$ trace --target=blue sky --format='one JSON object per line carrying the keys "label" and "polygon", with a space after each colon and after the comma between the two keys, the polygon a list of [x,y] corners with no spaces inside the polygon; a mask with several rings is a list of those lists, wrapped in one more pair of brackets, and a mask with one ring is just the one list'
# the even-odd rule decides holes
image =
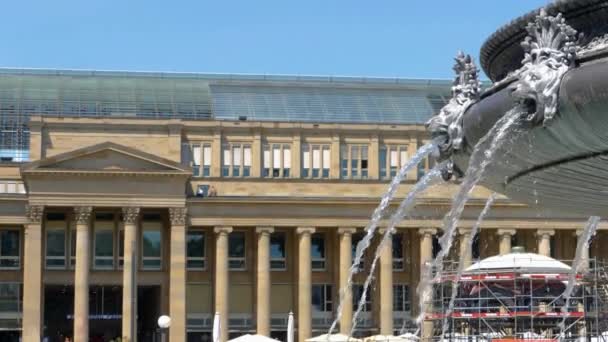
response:
{"label": "blue sky", "polygon": [[426,78],[451,78],[452,58],[459,48],[477,58],[480,45],[495,29],[529,10],[547,4],[548,0],[455,0],[336,1],[328,0],[284,1],[176,0],[169,1],[145,0],[14,0],[3,3],[0,30],[4,48],[0,54],[0,67],[64,68],[118,70],[220,72],[228,73],[342,75]]}

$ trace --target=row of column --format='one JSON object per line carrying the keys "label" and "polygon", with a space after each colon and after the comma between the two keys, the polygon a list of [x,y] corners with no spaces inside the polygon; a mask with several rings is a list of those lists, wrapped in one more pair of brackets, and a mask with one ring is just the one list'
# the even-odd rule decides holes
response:
{"label": "row of column", "polygon": [[[23,313],[22,329],[24,342],[39,342],[41,338],[41,330],[43,313],[42,298],[43,285],[42,280],[42,239],[43,241],[42,228],[44,206],[26,206],[26,214],[29,222],[25,228],[24,256]],[[170,258],[170,315],[172,319],[170,333],[170,341],[185,341],[186,333],[186,309],[185,305],[186,281],[186,208],[169,208],[171,227]],[[88,206],[74,207],[74,217],[76,224],[76,257],[74,287],[74,341],[89,341],[89,292],[91,221],[92,207]],[[132,342],[136,341],[137,293],[137,225],[140,209],[136,207],[127,207],[122,209],[124,224],[123,300],[122,307],[122,332],[123,340]]]}
{"label": "row of column", "polygon": [[[298,340],[303,341],[311,337],[312,327],[311,294],[312,283],[311,278],[311,235],[315,233],[315,227],[297,227],[296,232],[298,239],[297,308],[297,320]],[[271,287],[270,272],[270,234],[274,232],[273,227],[257,227],[257,248],[256,295],[257,299],[256,312],[256,319],[257,333],[266,336],[270,336],[270,291]],[[216,240],[215,297],[215,310],[220,316],[220,335],[222,341],[226,341],[228,334],[228,290],[229,286],[228,249],[228,235],[233,231],[233,227],[215,227]],[[380,334],[393,335],[392,243],[388,242],[382,245],[380,260]],[[346,286],[349,272],[352,262],[352,235],[356,232],[356,228],[339,228],[339,289],[345,289],[344,300],[347,304],[352,302],[352,290]],[[339,331],[346,334],[350,333],[353,313],[351,305],[344,305]]]}

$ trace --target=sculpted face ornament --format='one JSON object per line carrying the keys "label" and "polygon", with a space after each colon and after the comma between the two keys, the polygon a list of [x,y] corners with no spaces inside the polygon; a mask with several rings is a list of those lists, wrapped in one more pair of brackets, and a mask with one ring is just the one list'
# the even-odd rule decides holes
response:
{"label": "sculpted face ornament", "polygon": [[478,70],[473,61],[470,55],[465,55],[461,52],[458,52],[453,69],[456,75],[452,88],[452,97],[448,103],[440,110],[440,112],[429,120],[426,125],[434,141],[438,143],[439,153],[437,160],[439,162],[450,160],[447,164],[446,169],[442,171],[444,179],[449,180],[455,173],[458,177],[462,176],[462,172],[455,168],[451,158],[454,153],[462,148],[463,140],[462,117],[467,109],[480,98],[481,89],[478,74]]}
{"label": "sculpted face ornament", "polygon": [[554,117],[557,112],[559,88],[562,78],[568,70],[574,66],[577,47],[577,31],[568,25],[562,15],[548,16],[543,8],[540,13],[526,28],[528,35],[521,44],[525,52],[525,56],[522,62],[523,66],[518,72],[518,81],[510,86],[511,94],[517,104],[525,110],[525,119],[534,124],[548,124]]}

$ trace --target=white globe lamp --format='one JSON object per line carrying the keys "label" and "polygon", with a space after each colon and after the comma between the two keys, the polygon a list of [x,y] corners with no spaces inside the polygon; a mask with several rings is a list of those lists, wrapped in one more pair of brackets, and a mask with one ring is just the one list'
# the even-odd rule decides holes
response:
{"label": "white globe lamp", "polygon": [[159,327],[162,329],[166,329],[170,327],[171,322],[171,318],[170,317],[166,315],[163,315],[159,317],[157,322]]}

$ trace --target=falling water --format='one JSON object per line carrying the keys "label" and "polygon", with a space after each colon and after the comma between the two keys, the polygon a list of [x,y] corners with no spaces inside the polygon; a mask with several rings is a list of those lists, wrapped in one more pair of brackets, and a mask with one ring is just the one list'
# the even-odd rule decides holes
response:
{"label": "falling water", "polygon": [[[565,302],[561,309],[562,313],[568,313],[569,302],[576,283],[576,277],[579,272],[583,271],[583,262],[588,261],[583,256],[584,251],[588,249],[592,238],[595,234],[601,218],[596,216],[591,216],[588,220],[586,225],[581,235],[578,237],[575,255],[569,275],[567,285],[562,295]],[[559,323],[560,331],[559,337],[565,336],[565,325],[567,316],[564,315],[560,324]]]}
{"label": "falling water", "polygon": [[[449,253],[453,240],[454,233],[459,219],[463,211],[470,194],[474,187],[482,177],[485,170],[492,160],[494,154],[503,143],[517,120],[521,115],[518,106],[509,111],[499,120],[495,124],[488,132],[476,145],[471,155],[467,171],[458,192],[454,198],[451,210],[444,216],[444,223],[443,236],[440,238],[439,243],[441,248],[431,265],[427,265],[421,273],[421,279],[417,291],[419,295],[419,314],[416,320],[418,333],[425,316],[425,308],[431,300],[432,294],[432,283],[431,279],[434,268],[439,276],[442,271],[444,258]],[[485,147],[487,140],[490,140],[487,150]]]}
{"label": "falling water", "polygon": [[[465,267],[465,260],[461,257],[459,261],[456,277],[452,281],[452,290],[447,312],[443,320],[442,327],[442,332],[440,341],[443,341],[444,336],[448,327],[449,317],[453,313],[455,299],[457,294],[460,277],[461,277]],[[497,194],[496,193],[492,193],[487,200],[486,203],[470,233],[470,237],[466,244],[464,254],[466,255],[471,252],[474,239],[478,233],[482,222],[487,215],[496,198]]]}
{"label": "falling water", "polygon": [[375,270],[380,256],[383,245],[391,243],[391,238],[396,226],[401,222],[414,206],[417,196],[427,188],[442,181],[441,170],[444,166],[443,163],[436,166],[415,184],[413,188],[403,200],[395,212],[391,217],[390,221],[383,235],[382,239],[375,252],[373,260],[371,264],[369,273],[364,283],[362,293],[356,310],[352,318],[352,326],[350,334],[351,337],[356,328],[358,321],[358,317],[365,305],[365,301],[368,289],[371,282],[374,277]]}
{"label": "falling water", "polygon": [[[399,172],[392,180],[386,192],[382,197],[380,203],[373,213],[370,221],[365,228],[366,233],[362,240],[357,244],[355,256],[351,267],[350,268],[346,286],[340,289],[339,305],[337,309],[337,314],[328,331],[328,335],[331,335],[337,324],[341,318],[344,304],[345,289],[351,287],[353,275],[358,272],[358,267],[365,251],[369,246],[374,235],[377,227],[380,221],[384,216],[386,208],[388,207],[396,192],[398,187],[405,177],[408,171],[419,164],[427,156],[436,149],[436,144],[432,142],[421,147],[413,157],[405,164],[401,168]],[[345,304],[350,305],[350,303]]]}

